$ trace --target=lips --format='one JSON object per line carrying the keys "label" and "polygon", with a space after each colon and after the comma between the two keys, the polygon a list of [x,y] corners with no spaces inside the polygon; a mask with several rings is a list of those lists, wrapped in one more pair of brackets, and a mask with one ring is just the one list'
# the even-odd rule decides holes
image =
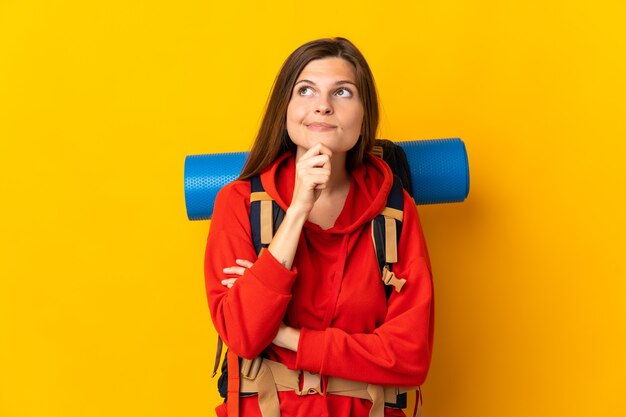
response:
{"label": "lips", "polygon": [[309,124],[307,127],[312,130],[316,130],[320,131],[331,130],[337,127],[335,126],[327,123],[323,123],[316,122]]}
{"label": "lips", "polygon": [[326,123],[319,122],[315,122],[308,125],[311,126],[328,127],[334,127],[336,126]]}

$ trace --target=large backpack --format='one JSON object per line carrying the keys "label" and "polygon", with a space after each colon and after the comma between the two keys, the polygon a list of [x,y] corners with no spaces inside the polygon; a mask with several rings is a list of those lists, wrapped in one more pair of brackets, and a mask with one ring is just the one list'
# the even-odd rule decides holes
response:
{"label": "large backpack", "polygon": [[[394,182],[387,200],[386,206],[381,213],[372,220],[372,235],[375,251],[385,291],[387,301],[395,288],[399,293],[406,280],[398,278],[392,273],[392,265],[397,262],[397,248],[402,228],[404,199],[403,188],[413,197],[410,170],[406,156],[402,148],[391,141],[383,139],[377,139],[371,153],[385,161],[390,167],[394,175]],[[265,191],[259,175],[251,177],[250,216],[250,221],[253,244],[258,255],[268,247],[273,237],[285,216],[285,212]],[[221,397],[227,402],[228,390],[228,363],[226,355],[221,368],[221,374],[218,380],[218,389]],[[406,393],[398,395],[396,403],[385,403],[385,407],[402,408],[407,408]],[[218,344],[213,375],[215,376],[218,368],[222,349],[222,341],[218,336]],[[239,368],[253,366],[250,360],[239,358]],[[257,394],[255,393],[239,392],[240,398]]]}

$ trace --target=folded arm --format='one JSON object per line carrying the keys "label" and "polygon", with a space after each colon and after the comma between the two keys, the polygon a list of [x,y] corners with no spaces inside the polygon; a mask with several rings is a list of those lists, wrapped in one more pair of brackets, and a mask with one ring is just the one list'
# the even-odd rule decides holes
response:
{"label": "folded arm", "polygon": [[[227,345],[240,356],[252,359],[273,341],[291,298],[291,289],[298,271],[288,269],[276,259],[270,250],[262,252],[258,259],[251,241],[248,208],[250,191],[247,182],[239,182],[222,189],[216,199],[214,213],[205,253],[205,282],[210,312],[217,332]],[[231,271],[225,273],[224,268],[233,266],[239,258],[255,261],[230,288],[222,284],[223,279],[236,278],[240,276]]]}

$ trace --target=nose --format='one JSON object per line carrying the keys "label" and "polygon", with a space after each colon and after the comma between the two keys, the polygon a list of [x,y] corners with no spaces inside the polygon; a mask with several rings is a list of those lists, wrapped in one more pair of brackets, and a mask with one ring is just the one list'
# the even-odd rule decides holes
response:
{"label": "nose", "polygon": [[317,100],[316,105],[315,112],[318,114],[331,114],[333,111],[332,107],[329,101],[326,97],[322,96]]}

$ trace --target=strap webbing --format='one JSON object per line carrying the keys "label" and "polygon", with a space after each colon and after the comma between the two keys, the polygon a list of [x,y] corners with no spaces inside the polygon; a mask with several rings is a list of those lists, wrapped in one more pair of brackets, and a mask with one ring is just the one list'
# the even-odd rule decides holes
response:
{"label": "strap webbing", "polygon": [[213,372],[211,377],[215,377],[216,374],[219,367],[222,352],[223,348],[223,343],[222,339],[218,336],[217,346],[215,359]]}
{"label": "strap webbing", "polygon": [[422,388],[418,387],[415,392],[416,392],[415,406],[414,409],[413,417],[421,417],[422,413],[422,398],[421,389]]}
{"label": "strap webbing", "polygon": [[397,255],[397,244],[398,236],[396,228],[396,221],[395,219],[385,216],[385,260],[387,264],[396,263],[398,258]]}
{"label": "strap webbing", "polygon": [[392,218],[397,220],[401,222],[403,221],[403,211],[401,210],[390,207],[385,207],[381,213],[383,216]]}
{"label": "strap webbing", "polygon": [[227,399],[228,397],[227,405],[228,417],[239,417],[239,387],[240,383],[239,370],[239,361],[237,355],[229,349],[227,353],[228,369],[228,392]]}
{"label": "strap webbing", "polygon": [[250,198],[250,202],[263,201],[272,201],[273,199],[264,191],[253,191],[255,192],[251,192]]}
{"label": "strap webbing", "polygon": [[272,207],[273,201],[261,201],[260,212],[260,220],[261,242],[262,245],[269,245],[273,237],[273,224]]}
{"label": "strap webbing", "polygon": [[263,417],[269,417],[273,416],[280,417],[280,405],[271,368],[267,366],[262,366],[256,379],[260,387],[264,387],[267,389],[258,389],[258,397],[259,407],[262,413]]}

